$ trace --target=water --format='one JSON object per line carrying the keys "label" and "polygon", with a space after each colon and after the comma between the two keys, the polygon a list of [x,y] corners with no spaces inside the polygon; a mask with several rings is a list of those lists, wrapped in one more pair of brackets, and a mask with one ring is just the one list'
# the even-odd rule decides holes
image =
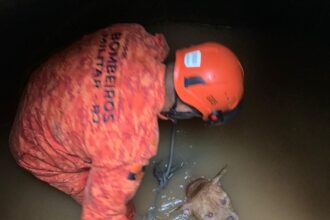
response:
{"label": "water", "polygon": [[[202,176],[210,178],[214,176],[224,164],[228,164],[228,172],[223,179],[224,189],[228,192],[232,199],[234,207],[242,219],[252,220],[265,219],[295,219],[299,220],[316,219],[327,219],[330,213],[328,209],[330,205],[329,197],[330,171],[329,126],[325,124],[329,119],[328,109],[329,103],[324,96],[326,85],[323,80],[329,78],[324,74],[329,73],[329,66],[325,65],[325,59],[319,59],[328,52],[321,49],[324,45],[309,36],[290,34],[283,32],[263,33],[244,30],[213,28],[209,26],[195,26],[176,24],[172,25],[151,27],[153,29],[167,33],[170,44],[177,47],[186,46],[188,42],[200,42],[206,39],[222,41],[238,53],[246,71],[246,90],[243,110],[237,119],[224,127],[210,128],[197,121],[184,121],[179,124],[175,152],[187,165],[174,177],[164,193],[168,196],[168,191],[172,192],[175,199],[184,200],[184,186],[192,179]],[[142,202],[151,199],[148,195],[148,190],[155,186],[151,175],[147,173],[146,178],[135,199],[139,205],[137,210],[142,213],[148,206],[148,202]],[[169,140],[169,127],[167,123],[162,123],[161,128],[161,141],[158,157],[165,157]],[[180,213],[176,212],[169,216],[161,210],[159,214],[160,219],[180,219]],[[159,206],[166,205],[168,201],[161,201]],[[311,40],[313,44],[306,43]],[[149,198],[142,201],[141,198]]]}
{"label": "water", "polygon": [[[151,195],[149,202],[148,211],[156,211],[156,219],[173,218],[178,218],[182,214],[178,212],[175,216],[173,213],[177,212],[180,205],[184,204],[184,190],[185,186],[191,179],[191,172],[197,164],[195,161],[191,161],[189,157],[191,154],[192,145],[187,146],[181,145],[183,146],[175,146],[174,161],[174,166],[180,165],[180,170],[176,172],[169,182],[169,186],[165,187],[163,190],[159,191],[158,200],[155,207],[153,203],[158,187],[157,182],[148,194]],[[163,158],[163,161],[165,161],[168,155],[164,151],[164,154],[159,154],[151,163],[153,166],[158,158]],[[137,219],[142,219],[143,211],[141,213]],[[182,194],[180,198],[177,195],[180,190]],[[176,134],[183,133],[183,131],[177,130]],[[164,149],[166,151],[171,146],[166,146]],[[150,175],[149,169],[146,174]],[[166,163],[163,167],[167,167]],[[148,168],[151,169],[151,167]]]}
{"label": "water", "polygon": [[[251,30],[223,28],[204,25],[174,24],[149,26],[150,30],[164,32],[167,36],[170,45],[175,48],[206,40],[217,40],[225,43],[238,54],[246,71],[246,89],[244,107],[238,118],[227,125],[219,127],[209,127],[197,120],[183,121],[178,124],[175,148],[175,160],[179,163],[184,162],[184,167],[173,176],[169,184],[162,192],[157,208],[157,219],[184,219],[181,212],[172,210],[184,200],[184,188],[190,180],[203,176],[211,178],[227,163],[228,171],[222,180],[224,188],[231,197],[235,209],[242,220],[300,220],[329,219],[330,210],[330,184],[329,101],[327,88],[329,83],[328,49],[325,42],[312,35],[308,36],[284,32],[259,32]],[[59,219],[78,220],[81,209],[75,202],[62,193],[37,180],[27,173],[17,167],[9,153],[7,139],[9,127],[5,126],[1,131],[0,148],[0,171],[3,176],[0,181],[0,205],[1,219],[12,220],[52,220]],[[146,175],[136,195],[135,200],[138,218],[146,214],[154,198],[157,183],[152,174],[152,168],[148,167]],[[149,164],[167,157],[171,127],[168,122],[160,122],[160,142],[158,155]],[[169,56],[173,57],[174,48]]]}

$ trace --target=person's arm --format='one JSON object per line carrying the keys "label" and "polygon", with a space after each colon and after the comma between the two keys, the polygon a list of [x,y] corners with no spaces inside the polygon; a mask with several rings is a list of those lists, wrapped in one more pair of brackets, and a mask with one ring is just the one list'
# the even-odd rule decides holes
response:
{"label": "person's arm", "polygon": [[86,186],[83,204],[82,220],[127,220],[126,205],[132,198],[136,192],[142,178],[138,176],[139,174],[133,176],[129,175],[131,166],[123,166],[114,169],[110,169],[102,167],[93,167],[90,171],[89,177]]}

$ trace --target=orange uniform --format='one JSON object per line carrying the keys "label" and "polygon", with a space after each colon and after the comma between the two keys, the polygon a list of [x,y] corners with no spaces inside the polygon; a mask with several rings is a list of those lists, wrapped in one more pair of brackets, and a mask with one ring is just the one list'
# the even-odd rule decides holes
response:
{"label": "orange uniform", "polygon": [[87,220],[110,220],[128,219],[126,211],[126,205],[133,197],[140,183],[142,172],[142,167],[148,164],[149,159],[156,154],[158,142],[158,129],[157,116],[163,107],[165,95],[165,86],[164,82],[165,66],[163,62],[168,52],[168,47],[163,35],[158,34],[154,35],[148,34],[142,26],[135,24],[118,24],[98,31],[93,34],[85,36],[79,41],[63,51],[54,55],[43,65],[32,74],[19,108],[10,138],[12,152],[18,164],[28,170],[39,179],[46,182],[71,196],[83,206],[82,219]]}

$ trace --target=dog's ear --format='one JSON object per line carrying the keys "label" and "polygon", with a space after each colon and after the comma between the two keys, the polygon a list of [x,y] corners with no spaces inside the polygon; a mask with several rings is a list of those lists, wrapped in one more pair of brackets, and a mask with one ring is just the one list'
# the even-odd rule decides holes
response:
{"label": "dog's ear", "polygon": [[212,180],[212,184],[216,184],[221,185],[221,182],[220,181],[223,176],[227,171],[227,165],[225,165]]}

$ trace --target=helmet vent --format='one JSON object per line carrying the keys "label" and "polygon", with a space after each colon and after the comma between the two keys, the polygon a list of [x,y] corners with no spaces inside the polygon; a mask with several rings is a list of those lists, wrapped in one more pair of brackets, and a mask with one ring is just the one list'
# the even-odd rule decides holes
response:
{"label": "helmet vent", "polygon": [[185,76],[184,81],[184,86],[187,87],[198,84],[205,84],[205,82],[203,78],[198,76],[194,77],[192,77],[186,78]]}

